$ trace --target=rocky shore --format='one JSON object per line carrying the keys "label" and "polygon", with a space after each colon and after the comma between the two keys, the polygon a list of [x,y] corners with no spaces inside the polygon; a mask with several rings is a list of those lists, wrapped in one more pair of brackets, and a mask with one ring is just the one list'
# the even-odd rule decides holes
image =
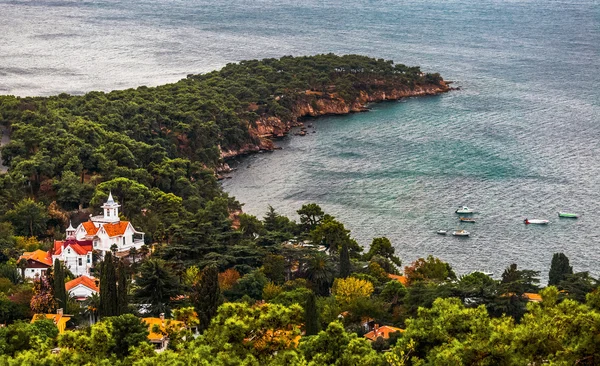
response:
{"label": "rocky shore", "polygon": [[[369,110],[366,106],[370,103],[398,100],[402,98],[419,96],[436,95],[450,91],[449,83],[441,81],[439,85],[433,84],[418,85],[413,88],[403,87],[396,88],[383,85],[382,89],[370,92],[360,91],[360,95],[350,103],[334,94],[311,91],[306,91],[300,95],[294,103],[292,119],[282,120],[276,117],[262,117],[248,125],[249,132],[254,142],[247,144],[236,150],[221,150],[221,156],[224,160],[241,155],[263,151],[271,151],[277,149],[271,138],[281,137],[287,134],[291,128],[303,124],[299,121],[304,117],[314,117],[326,115],[342,115],[352,113],[363,112]],[[226,163],[218,171],[225,172],[229,169]]]}

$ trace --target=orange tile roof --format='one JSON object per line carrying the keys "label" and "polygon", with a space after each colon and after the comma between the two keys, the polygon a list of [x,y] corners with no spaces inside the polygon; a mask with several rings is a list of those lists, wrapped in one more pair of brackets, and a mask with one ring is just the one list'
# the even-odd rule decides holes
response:
{"label": "orange tile roof", "polygon": [[19,260],[23,259],[28,260],[33,260],[49,266],[52,266],[52,259],[50,253],[39,249],[38,250],[31,252],[24,252],[22,256],[20,256]]}
{"label": "orange tile roof", "polygon": [[541,302],[542,300],[542,299],[541,295],[534,293],[524,293],[523,295],[529,300],[527,301],[537,302]]}
{"label": "orange tile roof", "polygon": [[82,223],[82,224],[88,235],[95,235],[99,229],[100,228],[97,228],[93,222],[89,221],[85,222]]}
{"label": "orange tile roof", "polygon": [[66,328],[66,323],[71,319],[71,315],[55,314],[34,314],[32,318],[31,323],[33,323],[38,320],[44,319],[44,318],[52,320],[57,327],[58,329],[60,334],[64,333],[64,332]]}
{"label": "orange tile roof", "polygon": [[158,341],[162,340],[166,336],[160,333],[153,332],[154,325],[158,325],[162,331],[166,333],[165,328],[166,325],[173,325],[175,326],[180,325],[182,329],[184,326],[183,322],[175,320],[167,319],[163,320],[160,318],[150,317],[148,318],[142,318],[142,321],[148,324],[148,332],[149,330],[148,339],[151,341]]}
{"label": "orange tile roof", "polygon": [[103,225],[104,230],[106,231],[109,237],[119,236],[120,235],[124,235],[125,232],[130,222],[126,221],[119,221],[121,222],[113,223],[108,223]]}
{"label": "orange tile roof", "polygon": [[96,284],[95,280],[89,277],[85,276],[80,276],[66,283],[65,286],[66,290],[69,291],[80,284],[96,292],[99,292],[99,289]]}
{"label": "orange tile roof", "polygon": [[382,326],[366,334],[363,336],[372,341],[374,341],[379,337],[381,337],[385,339],[389,339],[390,333],[399,332],[404,332],[404,330],[403,329],[390,326]]}
{"label": "orange tile roof", "polygon": [[408,280],[405,276],[390,274],[388,274],[388,276],[391,280],[392,279],[396,280],[400,282],[405,286],[409,285],[408,284]]}

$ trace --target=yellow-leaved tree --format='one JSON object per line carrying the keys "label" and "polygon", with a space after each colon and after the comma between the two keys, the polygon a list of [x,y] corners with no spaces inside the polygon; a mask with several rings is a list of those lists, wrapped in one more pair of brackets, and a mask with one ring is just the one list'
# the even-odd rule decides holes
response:
{"label": "yellow-leaved tree", "polygon": [[333,294],[340,305],[345,306],[360,298],[366,297],[366,298],[370,297],[374,290],[373,284],[369,281],[352,277],[345,278],[347,279],[339,278],[335,280],[332,289]]}

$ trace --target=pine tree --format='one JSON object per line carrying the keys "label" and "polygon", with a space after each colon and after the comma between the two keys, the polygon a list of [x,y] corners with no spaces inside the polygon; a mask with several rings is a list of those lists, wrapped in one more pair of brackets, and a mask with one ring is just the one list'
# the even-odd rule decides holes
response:
{"label": "pine tree", "polygon": [[550,286],[554,285],[555,286],[557,285],[569,275],[573,274],[573,268],[569,264],[569,260],[567,256],[563,253],[555,253],[553,256],[549,273],[549,280],[548,285]]}
{"label": "pine tree", "polygon": [[100,288],[100,302],[99,313],[100,317],[118,316],[118,305],[117,282],[116,273],[113,258],[111,252],[106,252],[104,259],[101,265]]}
{"label": "pine tree", "polygon": [[128,286],[127,269],[123,261],[119,261],[118,270],[118,285],[117,289],[118,293],[118,315],[126,314],[128,310]]}
{"label": "pine tree", "polygon": [[57,307],[66,310],[67,300],[67,295],[65,285],[65,274],[64,267],[57,257],[54,263],[54,272],[53,283],[52,283],[54,295],[57,303]]}
{"label": "pine tree", "polygon": [[346,242],[344,242],[341,249],[340,254],[340,278],[345,278],[349,276],[351,272],[351,267],[349,254],[348,245]]}
{"label": "pine tree", "polygon": [[208,328],[211,320],[215,315],[219,306],[221,305],[222,301],[221,293],[218,281],[218,268],[213,264],[203,268],[201,280],[194,285],[195,289],[194,306],[198,314],[198,317],[200,321],[199,328],[201,332]]}
{"label": "pine tree", "polygon": [[314,335],[318,334],[319,330],[319,317],[316,304],[316,295],[312,291],[307,299],[305,307],[305,333],[307,336]]}

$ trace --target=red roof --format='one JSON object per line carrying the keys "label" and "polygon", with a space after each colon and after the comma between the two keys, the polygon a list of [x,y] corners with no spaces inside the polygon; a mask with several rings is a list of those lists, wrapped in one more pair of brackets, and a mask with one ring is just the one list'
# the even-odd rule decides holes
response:
{"label": "red roof", "polygon": [[80,276],[66,283],[65,286],[66,290],[69,291],[75,287],[79,285],[82,285],[96,292],[99,292],[99,288],[97,286],[95,282],[96,281],[91,278],[86,276]]}
{"label": "red roof", "polygon": [[54,241],[54,250],[53,255],[59,255],[62,253],[62,249],[70,245],[75,252],[80,255],[84,255],[93,250],[93,242],[88,240],[84,241],[80,240],[76,240],[72,236],[64,241]]}
{"label": "red roof", "polygon": [[46,252],[38,249],[38,250],[31,252],[24,252],[22,256],[20,256],[19,260],[23,259],[36,261],[43,264],[50,266],[52,266],[52,258],[49,252]]}
{"label": "red roof", "polygon": [[404,332],[404,330],[402,329],[390,326],[381,326],[368,333],[367,333],[363,336],[367,338],[368,339],[374,341],[379,337],[381,337],[385,339],[389,339],[389,337],[390,333],[399,332]]}
{"label": "red roof", "polygon": [[119,236],[124,234],[130,222],[126,221],[119,221],[121,222],[112,223],[108,223],[103,225],[104,230],[105,230],[109,237]]}
{"label": "red roof", "polygon": [[86,221],[88,222],[83,222],[82,224],[88,235],[95,235],[99,229],[100,228],[96,227],[94,223],[90,221]]}

